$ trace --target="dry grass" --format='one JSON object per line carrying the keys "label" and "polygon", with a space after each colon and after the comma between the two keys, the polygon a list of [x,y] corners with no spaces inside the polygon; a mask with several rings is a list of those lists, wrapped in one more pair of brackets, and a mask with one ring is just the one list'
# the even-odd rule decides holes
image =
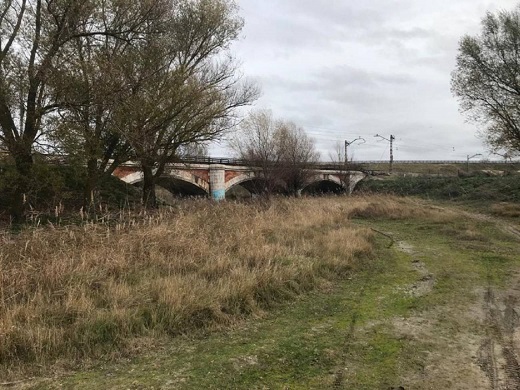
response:
{"label": "dry grass", "polygon": [[397,220],[413,218],[426,219],[436,222],[442,222],[451,220],[457,217],[455,212],[430,205],[420,200],[410,198],[379,195],[381,196],[371,196],[363,198],[359,198],[355,205],[350,209],[348,214],[350,218],[367,218],[371,219],[384,218]]}
{"label": "dry grass", "polygon": [[493,204],[491,207],[491,212],[495,215],[502,217],[515,218],[520,218],[520,204],[516,203],[511,203],[503,202],[501,203]]}
{"label": "dry grass", "polygon": [[387,212],[408,215],[418,206],[397,199],[333,198],[276,200],[269,204],[215,204],[207,202],[185,203],[176,210],[165,211],[137,220],[121,219],[118,223],[62,227],[38,227],[15,235],[0,235],[0,368],[4,374],[12,368],[26,363],[45,366],[60,359],[73,361],[129,350],[137,339],[152,339],[189,332],[195,328],[229,325],[246,316],[259,315],[272,304],[316,287],[326,281],[351,271],[356,259],[371,254],[372,248],[370,230],[352,226],[347,217],[364,213],[381,215]]}

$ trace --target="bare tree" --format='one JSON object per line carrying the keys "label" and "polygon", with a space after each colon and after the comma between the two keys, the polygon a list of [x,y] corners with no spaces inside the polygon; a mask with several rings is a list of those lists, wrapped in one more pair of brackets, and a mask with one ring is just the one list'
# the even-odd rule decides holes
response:
{"label": "bare tree", "polygon": [[290,122],[278,121],[274,119],[271,112],[266,110],[252,111],[249,116],[241,125],[234,137],[230,142],[230,146],[238,155],[261,173],[263,192],[268,196],[277,189],[283,188],[290,194],[298,195],[303,188],[308,178],[314,174],[312,167],[319,160],[319,155],[316,151],[313,140],[309,138],[303,129]]}
{"label": "bare tree", "polygon": [[464,36],[460,42],[456,68],[452,75],[452,93],[458,97],[462,111],[466,113],[470,119],[485,126],[483,134],[488,144],[492,150],[506,152],[511,155],[520,153],[520,55],[518,48],[520,44],[520,6],[511,11],[500,11],[495,14],[489,13],[482,19],[482,32],[476,36]]}
{"label": "bare tree", "polygon": [[242,122],[234,135],[230,140],[230,147],[234,150],[238,157],[248,162],[248,164],[259,171],[261,177],[256,188],[257,192],[270,196],[279,180],[280,163],[281,155],[278,150],[277,135],[278,126],[270,110],[259,110],[257,111],[252,111],[246,119]]}
{"label": "bare tree", "polygon": [[320,156],[315,147],[314,140],[305,133],[304,129],[291,122],[280,122],[277,127],[276,141],[278,145],[277,148],[280,154],[281,170],[280,175],[282,180],[286,183],[287,189],[290,194],[298,196],[303,189],[309,178],[315,175],[314,168],[319,161]]}
{"label": "bare tree", "polygon": [[204,158],[209,156],[208,145],[204,143],[193,142],[186,144],[180,146],[178,150],[178,154],[181,159],[190,158]]}

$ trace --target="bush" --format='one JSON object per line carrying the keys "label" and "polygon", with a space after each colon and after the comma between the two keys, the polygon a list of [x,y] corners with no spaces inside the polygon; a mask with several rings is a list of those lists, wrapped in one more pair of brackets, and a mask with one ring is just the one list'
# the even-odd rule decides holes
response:
{"label": "bush", "polygon": [[399,177],[383,180],[369,179],[361,182],[355,190],[359,192],[392,194],[403,196],[418,196],[435,199],[446,200],[477,200],[520,202],[520,175],[508,175],[501,177],[489,177],[482,174],[473,174],[473,175],[462,177],[431,177],[427,176],[413,177]]}

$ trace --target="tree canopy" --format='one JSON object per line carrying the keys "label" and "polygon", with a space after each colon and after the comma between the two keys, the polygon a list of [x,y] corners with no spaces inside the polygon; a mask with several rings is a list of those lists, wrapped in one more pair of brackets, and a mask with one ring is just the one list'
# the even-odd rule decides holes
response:
{"label": "tree canopy", "polygon": [[85,199],[94,199],[93,192],[101,176],[110,175],[118,165],[130,159],[139,163],[145,175],[143,197],[145,205],[155,206],[154,180],[162,174],[165,165],[190,149],[188,145],[199,145],[218,138],[235,124],[236,109],[253,101],[259,93],[253,84],[242,81],[235,61],[228,52],[231,43],[238,37],[243,25],[234,0],[140,0],[132,1],[110,0],[5,0],[0,5],[0,150],[7,150],[18,176],[14,190],[11,213],[17,219],[23,214],[33,175],[34,155],[37,151],[59,150],[74,158],[86,172]]}
{"label": "tree canopy", "polygon": [[459,100],[462,111],[467,115],[469,119],[483,126],[482,135],[493,151],[505,153],[510,156],[520,154],[520,6],[511,11],[500,11],[495,14],[489,13],[482,19],[482,29],[479,35],[473,36],[465,35],[460,42],[456,67],[452,74],[452,92]]}

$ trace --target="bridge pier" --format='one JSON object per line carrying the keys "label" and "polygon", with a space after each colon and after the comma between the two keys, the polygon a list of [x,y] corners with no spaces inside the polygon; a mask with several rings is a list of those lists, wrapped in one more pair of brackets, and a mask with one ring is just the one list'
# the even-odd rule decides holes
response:
{"label": "bridge pier", "polygon": [[209,168],[209,182],[211,198],[217,201],[224,200],[226,191],[225,174],[225,166],[219,165],[211,165]]}

